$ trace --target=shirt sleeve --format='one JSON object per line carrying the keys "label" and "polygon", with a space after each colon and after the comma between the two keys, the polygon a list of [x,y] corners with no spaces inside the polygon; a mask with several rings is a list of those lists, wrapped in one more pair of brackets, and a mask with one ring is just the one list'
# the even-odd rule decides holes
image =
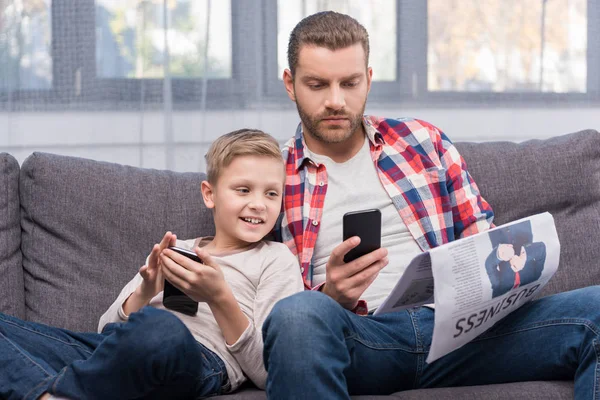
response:
{"label": "shirt sleeve", "polygon": [[106,324],[110,323],[127,321],[128,317],[124,312],[122,307],[127,298],[135,291],[138,286],[142,283],[143,279],[138,272],[134,277],[121,291],[117,298],[108,309],[100,318],[98,328],[98,333],[101,333]]}
{"label": "shirt sleeve", "polygon": [[254,303],[253,318],[244,332],[234,344],[226,346],[236,359],[247,376],[257,387],[264,390],[267,376],[263,361],[263,349],[262,326],[276,302],[295,293],[303,291],[304,287],[300,273],[297,259],[286,246],[280,243],[271,243],[269,247],[269,254],[266,259],[258,285]]}
{"label": "shirt sleeve", "polygon": [[446,175],[448,191],[451,200],[455,239],[473,235],[487,230],[494,226],[492,222],[494,215],[492,208],[481,195],[477,186],[469,172],[465,161],[448,137],[436,128],[424,122],[429,127],[432,137],[437,148],[441,163],[446,171]]}

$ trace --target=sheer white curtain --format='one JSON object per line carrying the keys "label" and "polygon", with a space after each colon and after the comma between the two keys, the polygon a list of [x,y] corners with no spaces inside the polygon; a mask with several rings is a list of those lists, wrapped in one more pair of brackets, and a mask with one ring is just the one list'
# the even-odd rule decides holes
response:
{"label": "sheer white curtain", "polygon": [[374,83],[366,112],[390,117],[409,116],[425,119],[444,130],[453,140],[521,140],[547,137],[587,128],[600,129],[600,3],[596,0],[253,0],[0,0],[0,151],[8,151],[21,161],[34,151],[46,151],[146,167],[189,171],[204,170],[203,156],[212,139],[226,132],[244,127],[262,128],[283,142],[294,133],[298,120],[294,104],[286,97],[280,77],[286,65],[286,47],[290,30],[304,16],[327,8],[353,15],[370,30]]}

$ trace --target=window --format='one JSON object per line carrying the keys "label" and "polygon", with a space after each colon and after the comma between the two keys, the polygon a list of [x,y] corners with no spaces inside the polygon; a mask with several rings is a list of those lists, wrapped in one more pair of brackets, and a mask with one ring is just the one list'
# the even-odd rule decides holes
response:
{"label": "window", "polygon": [[569,102],[576,104],[587,104],[600,101],[600,36],[596,33],[600,27],[600,8],[595,0],[472,0],[456,1],[428,0],[426,15],[428,23],[425,54],[420,55],[426,60],[426,68],[415,74],[419,80],[417,102],[446,105],[476,105],[483,102],[488,105],[527,106],[558,104]]}
{"label": "window", "polygon": [[465,0],[459,1],[429,0],[427,13],[428,27],[428,45],[427,52],[428,66],[427,87],[428,91],[487,92],[519,92],[586,93],[587,86],[587,0],[581,0]]}
{"label": "window", "polygon": [[[166,45],[168,46],[168,69],[171,76],[181,78],[198,78],[206,75],[210,79],[231,78],[231,3],[227,1],[188,0],[184,1],[143,1],[97,0],[95,9],[96,31],[96,66],[97,76],[104,78],[164,78],[165,73]],[[204,63],[205,58],[209,61]]]}
{"label": "window", "polygon": [[50,89],[52,82],[52,60],[50,52],[51,38],[50,1],[21,0],[23,1],[0,1],[0,62],[4,66],[0,71],[0,91],[19,89]]}

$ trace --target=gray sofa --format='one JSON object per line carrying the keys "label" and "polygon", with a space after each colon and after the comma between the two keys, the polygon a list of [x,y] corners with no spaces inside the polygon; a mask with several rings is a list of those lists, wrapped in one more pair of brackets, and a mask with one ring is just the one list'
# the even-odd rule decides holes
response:
{"label": "gray sofa", "polygon": [[[95,330],[99,317],[114,299],[122,287],[136,272],[153,244],[169,229],[183,239],[213,233],[211,214],[204,208],[199,191],[203,174],[151,170],[43,153],[34,153],[20,166],[11,155],[0,153],[0,280],[1,286],[0,311],[30,320],[76,330]],[[533,140],[517,144],[509,142],[457,143],[483,195],[495,209],[497,225],[546,210],[554,215],[562,247],[560,268],[544,291],[544,295],[600,283],[600,132],[589,130],[543,140]],[[356,399],[394,398],[403,399],[572,399],[573,382],[529,382],[479,386],[405,391],[388,396],[360,396]],[[236,393],[219,398],[238,399],[265,399],[264,392],[247,387]]]}

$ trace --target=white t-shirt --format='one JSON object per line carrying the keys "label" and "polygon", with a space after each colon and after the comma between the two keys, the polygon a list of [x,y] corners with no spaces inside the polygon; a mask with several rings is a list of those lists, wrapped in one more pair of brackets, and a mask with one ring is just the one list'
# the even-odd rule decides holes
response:
{"label": "white t-shirt", "polygon": [[[232,254],[212,255],[213,260],[218,263],[242,311],[247,317],[250,323],[237,342],[230,346],[226,344],[221,331],[206,303],[199,303],[197,315],[190,316],[167,309],[179,318],[190,331],[196,340],[218,355],[225,363],[232,391],[241,385],[246,379],[245,374],[260,388],[265,388],[266,374],[262,358],[263,346],[261,329],[264,322],[272,308],[278,300],[304,290],[298,262],[286,245],[277,242],[261,241],[249,249]],[[107,323],[126,321],[128,317],[123,312],[122,305],[142,282],[144,278],[138,273],[123,289],[115,301],[100,319],[98,329],[100,333]],[[205,245],[209,240],[192,239],[185,241],[177,241],[177,246],[191,250],[196,244]],[[149,301],[149,305],[159,309],[165,309],[162,303],[163,291]]]}
{"label": "white t-shirt", "polygon": [[369,310],[373,310],[379,306],[391,291],[413,257],[422,251],[406,227],[391,199],[382,185],[377,173],[375,162],[371,158],[369,147],[369,140],[365,138],[363,146],[355,156],[343,163],[337,163],[328,157],[312,153],[307,149],[308,155],[314,162],[324,164],[327,171],[328,184],[320,227],[313,256],[313,284],[317,285],[325,282],[325,267],[332,250],[343,241],[342,218],[346,212],[370,209],[380,209],[382,216],[382,247],[387,248],[389,263],[379,274],[375,280],[366,290],[361,298],[367,301]]}

